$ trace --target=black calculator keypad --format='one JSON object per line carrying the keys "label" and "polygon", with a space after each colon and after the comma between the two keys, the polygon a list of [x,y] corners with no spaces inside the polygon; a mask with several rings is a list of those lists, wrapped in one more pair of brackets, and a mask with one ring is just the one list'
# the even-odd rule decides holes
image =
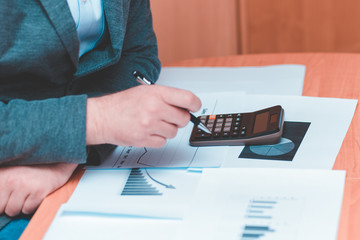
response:
{"label": "black calculator keypad", "polygon": [[275,144],[279,142],[283,131],[284,111],[280,105],[276,105],[271,107],[252,112],[226,114],[210,115],[204,115],[199,117],[200,121],[211,131],[211,134],[206,133],[198,128],[194,125],[189,142],[191,146],[225,146],[223,145],[231,146],[248,145],[271,144]]}
{"label": "black calculator keypad", "polygon": [[201,140],[212,139],[212,138],[217,139],[222,139],[237,138],[246,136],[246,127],[242,125],[242,115],[239,113],[235,114],[227,114],[211,115],[201,116],[200,119],[203,124],[212,132],[212,134],[208,134],[199,129],[196,130],[195,139]]}

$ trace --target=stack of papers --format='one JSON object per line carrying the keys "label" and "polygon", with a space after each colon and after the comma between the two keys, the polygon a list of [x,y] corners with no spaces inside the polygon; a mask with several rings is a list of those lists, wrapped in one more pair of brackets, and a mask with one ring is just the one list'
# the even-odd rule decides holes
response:
{"label": "stack of papers", "polygon": [[192,124],[180,130],[176,138],[169,140],[162,149],[124,147],[119,146],[100,166],[88,168],[69,201],[61,207],[46,234],[44,239],[175,239],[234,239],[238,240],[269,239],[336,239],[345,177],[345,172],[331,170],[356,108],[357,100],[328,98],[301,97],[305,67],[300,65],[279,65],[264,67],[225,68],[166,68],[162,70],[158,84],[188,89],[196,93],[202,100],[202,108],[196,115],[209,114],[250,112],[280,104],[285,110],[284,132],[280,143],[272,145],[250,146],[190,147],[189,142]]}
{"label": "stack of papers", "polygon": [[[106,170],[94,171],[99,173],[98,179],[102,183],[95,184],[91,191],[80,197],[76,196],[72,197],[68,203],[62,206],[46,234],[45,239],[153,239],[161,240],[198,239],[304,239],[336,239],[337,228],[340,212],[345,176],[345,171],[315,170],[306,170],[221,168],[219,169],[204,169],[202,173],[185,172],[180,170],[164,170],[164,173],[152,174],[156,180],[165,178],[158,178],[158,174],[176,178],[180,181],[175,182],[172,195],[159,187],[154,181],[149,181],[148,192],[158,192],[150,201],[150,195],[127,195],[128,202],[121,200],[124,189],[122,179],[128,175],[127,182],[131,181],[131,176],[122,169],[111,173],[113,180],[109,176],[106,182],[100,178],[106,175]],[[89,190],[83,180],[74,194]],[[111,202],[104,196],[97,196],[98,193],[105,194],[110,198],[118,201]],[[177,201],[172,197],[176,197],[176,193],[186,193]],[[87,171],[85,178],[95,174]],[[106,186],[107,190],[103,190],[101,186]]]}

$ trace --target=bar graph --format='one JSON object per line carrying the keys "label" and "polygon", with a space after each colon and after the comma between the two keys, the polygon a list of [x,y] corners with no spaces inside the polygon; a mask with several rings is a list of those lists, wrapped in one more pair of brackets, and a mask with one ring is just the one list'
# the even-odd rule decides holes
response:
{"label": "bar graph", "polygon": [[290,197],[260,197],[249,200],[245,215],[241,233],[239,237],[240,240],[244,240],[287,239],[292,239],[296,233],[296,229],[291,229],[291,226],[296,226],[296,224],[299,220],[299,215],[295,214],[294,209],[301,209],[301,204],[298,199]]}
{"label": "bar graph", "polygon": [[124,196],[159,196],[163,194],[155,187],[148,182],[145,176],[141,170],[141,169],[137,168],[133,168],[130,173],[121,195]]}

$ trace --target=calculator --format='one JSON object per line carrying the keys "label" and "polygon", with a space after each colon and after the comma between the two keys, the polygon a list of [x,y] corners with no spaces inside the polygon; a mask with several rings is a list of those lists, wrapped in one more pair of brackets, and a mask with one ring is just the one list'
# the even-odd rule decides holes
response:
{"label": "calculator", "polygon": [[201,122],[211,131],[211,134],[206,133],[194,126],[190,138],[190,146],[219,146],[226,145],[230,146],[239,145],[267,145],[279,143],[283,131],[284,113],[284,109],[279,105],[278,105],[252,112],[211,115],[203,115],[198,117]]}

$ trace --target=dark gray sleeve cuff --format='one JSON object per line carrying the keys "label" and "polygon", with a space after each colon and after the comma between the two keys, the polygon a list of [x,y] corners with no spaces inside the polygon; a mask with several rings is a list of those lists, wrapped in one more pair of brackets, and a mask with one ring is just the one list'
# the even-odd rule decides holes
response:
{"label": "dark gray sleeve cuff", "polygon": [[80,95],[76,96],[67,96],[62,98],[33,101],[13,100],[6,104],[0,102],[0,165],[21,165],[64,162],[81,164],[86,162],[86,107],[87,99],[86,95]]}

